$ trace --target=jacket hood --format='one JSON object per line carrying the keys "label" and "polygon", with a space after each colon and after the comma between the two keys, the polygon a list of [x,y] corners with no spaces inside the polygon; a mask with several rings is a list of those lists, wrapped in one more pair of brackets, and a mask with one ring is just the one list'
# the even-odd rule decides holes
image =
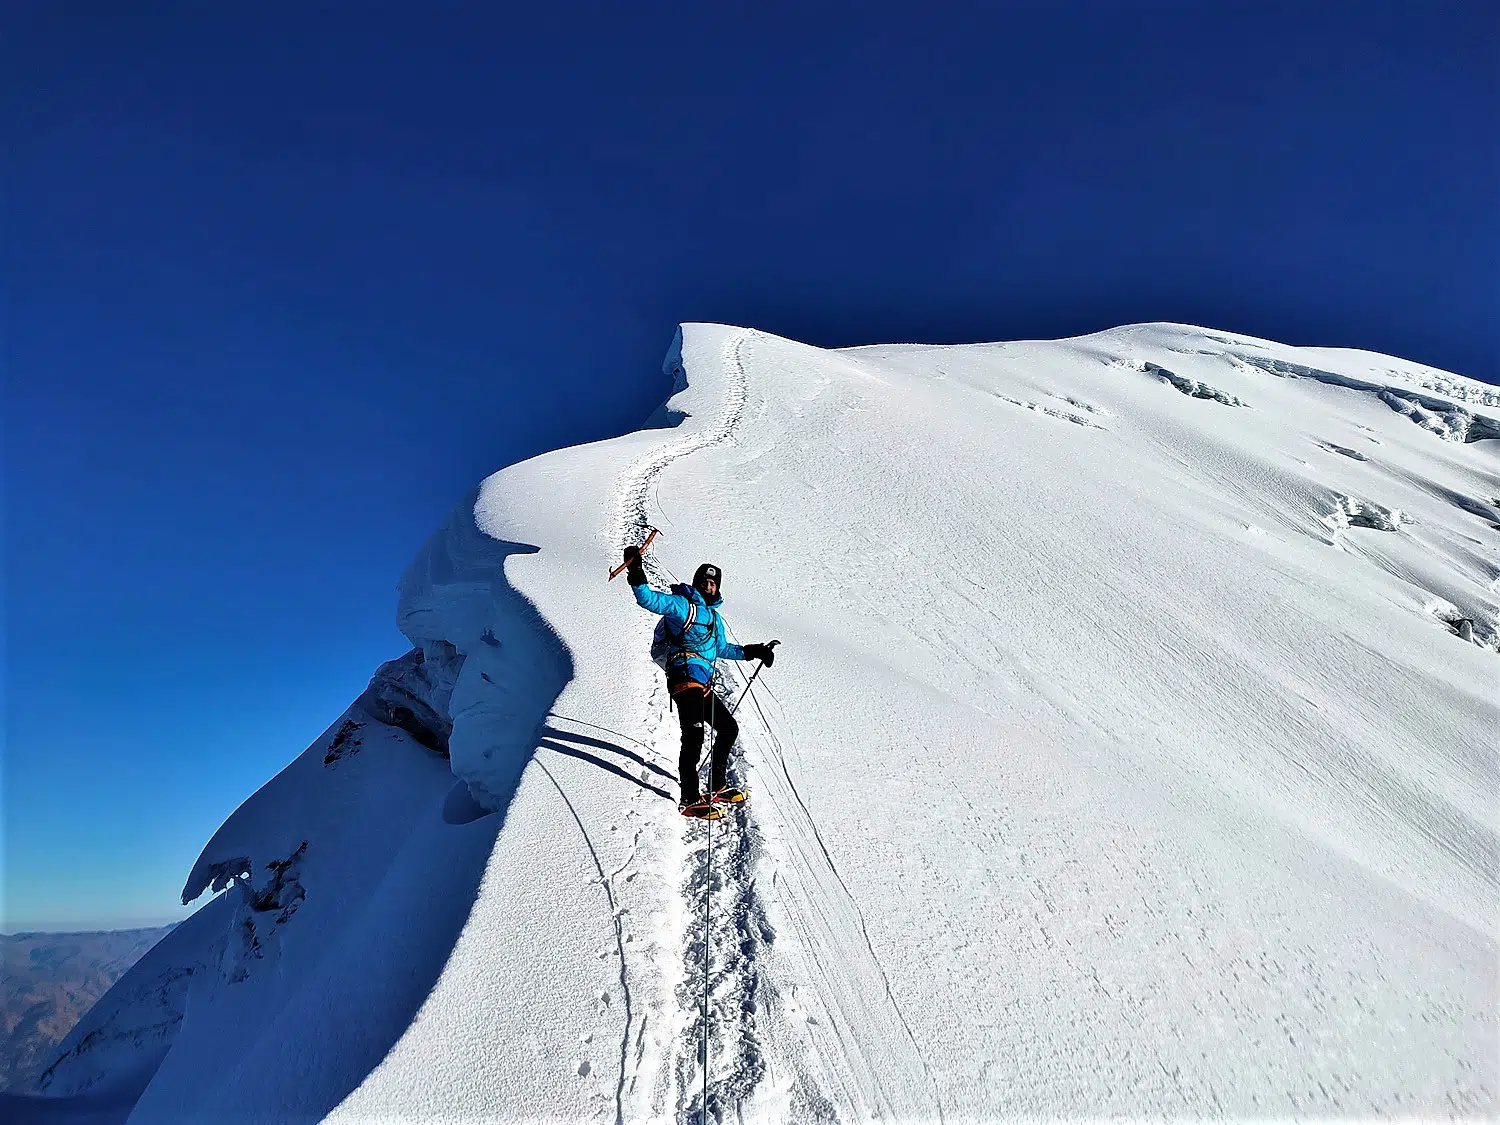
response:
{"label": "jacket hood", "polygon": [[671,588],[673,593],[687,598],[691,601],[706,608],[717,609],[723,604],[722,596],[717,595],[711,600],[707,599],[699,590],[688,584],[677,584]]}

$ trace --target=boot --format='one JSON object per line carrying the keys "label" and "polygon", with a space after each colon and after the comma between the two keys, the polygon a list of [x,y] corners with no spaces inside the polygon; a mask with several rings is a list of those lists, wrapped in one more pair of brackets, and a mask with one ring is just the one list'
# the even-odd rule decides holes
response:
{"label": "boot", "polygon": [[706,820],[712,820],[721,818],[723,812],[707,798],[701,798],[693,803],[679,803],[679,811],[683,816]]}

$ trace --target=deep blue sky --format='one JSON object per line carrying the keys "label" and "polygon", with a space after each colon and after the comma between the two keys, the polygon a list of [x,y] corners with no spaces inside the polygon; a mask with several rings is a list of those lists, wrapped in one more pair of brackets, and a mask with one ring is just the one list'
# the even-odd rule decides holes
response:
{"label": "deep blue sky", "polygon": [[8,3],[3,18],[5,106],[6,928],[168,919],[191,860],[223,817],[318,734],[403,642],[393,627],[394,583],[423,538],[482,475],[533,453],[634,429],[667,392],[658,365],[678,320],[734,321],[824,345],[1061,336],[1147,319],[1194,322],[1296,342],[1371,347],[1496,381],[1500,6],[1492,4],[694,4],[119,4]]}

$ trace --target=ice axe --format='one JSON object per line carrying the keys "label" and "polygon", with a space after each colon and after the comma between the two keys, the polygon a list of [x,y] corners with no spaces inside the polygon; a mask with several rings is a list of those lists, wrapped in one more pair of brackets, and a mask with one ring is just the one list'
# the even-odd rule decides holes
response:
{"label": "ice axe", "polygon": [[[653,527],[649,527],[649,534],[639,548],[640,553],[643,555],[659,532],[657,528]],[[629,565],[628,561],[622,563],[609,572],[609,580],[612,581],[627,569]]]}

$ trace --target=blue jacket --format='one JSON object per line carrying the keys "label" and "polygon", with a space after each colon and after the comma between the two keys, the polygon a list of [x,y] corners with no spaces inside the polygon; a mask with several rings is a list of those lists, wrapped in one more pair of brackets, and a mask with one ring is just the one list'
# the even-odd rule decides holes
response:
{"label": "blue jacket", "polygon": [[642,608],[662,616],[653,639],[652,656],[666,668],[669,684],[691,681],[707,685],[712,681],[716,659],[746,660],[742,647],[727,640],[719,610],[723,599],[716,597],[711,603],[695,588],[684,584],[674,585],[669,593],[661,593],[642,583],[632,587],[636,601]]}

